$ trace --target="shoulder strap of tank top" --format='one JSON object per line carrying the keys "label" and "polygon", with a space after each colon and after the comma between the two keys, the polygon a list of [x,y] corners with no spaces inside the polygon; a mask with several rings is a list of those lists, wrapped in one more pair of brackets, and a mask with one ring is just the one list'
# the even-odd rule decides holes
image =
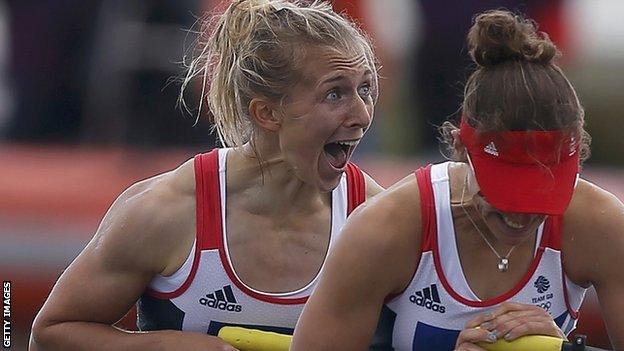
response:
{"label": "shoulder strap of tank top", "polygon": [[203,250],[217,248],[218,244],[218,236],[221,235],[221,208],[220,193],[219,170],[219,149],[213,149],[212,151],[195,156],[194,162],[195,166],[196,192],[196,217],[197,239],[199,248]]}
{"label": "shoulder strap of tank top", "polygon": [[358,206],[365,201],[366,197],[366,192],[365,181],[363,173],[359,167],[353,163],[348,163],[346,168],[347,184],[347,196],[348,200],[347,215],[348,215]]}
{"label": "shoulder strap of tank top", "polygon": [[421,252],[424,252],[432,250],[433,240],[437,230],[435,204],[433,188],[431,181],[431,165],[415,170],[415,174],[418,185],[420,196],[421,215],[422,223],[422,235]]}
{"label": "shoulder strap of tank top", "polygon": [[563,221],[563,216],[548,216],[545,222],[542,237],[540,244],[541,247],[548,247],[557,250],[561,250],[562,243]]}

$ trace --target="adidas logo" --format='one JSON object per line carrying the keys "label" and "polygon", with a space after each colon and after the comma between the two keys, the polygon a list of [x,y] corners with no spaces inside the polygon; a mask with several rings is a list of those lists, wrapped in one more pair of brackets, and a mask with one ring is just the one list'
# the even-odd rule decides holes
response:
{"label": "adidas logo", "polygon": [[199,303],[205,306],[225,311],[234,312],[242,312],[242,306],[238,304],[232,290],[231,286],[227,285],[222,288],[199,299]]}
{"label": "adidas logo", "polygon": [[441,303],[436,284],[432,284],[421,291],[417,291],[408,298],[413,303],[419,306],[424,307],[433,311],[441,313],[445,313],[445,307]]}
{"label": "adidas logo", "polygon": [[487,145],[485,146],[484,151],[484,152],[494,156],[499,156],[499,153],[493,141],[492,141]]}

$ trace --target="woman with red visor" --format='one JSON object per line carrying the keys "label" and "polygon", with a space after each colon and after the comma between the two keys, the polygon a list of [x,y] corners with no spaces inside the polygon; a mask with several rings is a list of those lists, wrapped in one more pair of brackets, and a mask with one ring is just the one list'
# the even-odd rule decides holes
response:
{"label": "woman with red visor", "polygon": [[443,137],[452,152],[452,162],[433,165],[418,170],[357,210],[348,222],[325,267],[323,277],[298,322],[292,350],[334,350],[338,344],[341,350],[361,350],[367,347],[379,318],[382,328],[376,336],[385,335],[385,344],[397,350],[483,350],[483,346],[501,339],[511,341],[528,334],[565,338],[574,328],[586,289],[595,286],[613,347],[624,350],[624,234],[624,205],[610,193],[578,177],[581,163],[588,154],[588,137],[584,130],[584,113],[573,87],[554,61],[558,52],[546,35],[538,32],[534,23],[510,12],[497,10],[478,15],[468,35],[469,51],[477,66],[467,82],[459,127],[447,123],[442,127]]}

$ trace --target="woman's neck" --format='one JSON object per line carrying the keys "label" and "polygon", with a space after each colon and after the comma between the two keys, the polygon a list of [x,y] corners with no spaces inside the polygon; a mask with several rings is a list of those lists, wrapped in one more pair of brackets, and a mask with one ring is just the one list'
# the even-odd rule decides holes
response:
{"label": "woman's neck", "polygon": [[241,147],[235,148],[228,154],[227,179],[228,194],[239,194],[248,199],[247,204],[249,212],[256,214],[282,216],[292,213],[300,214],[318,210],[330,204],[331,194],[322,192],[316,187],[306,183],[298,178],[292,166],[288,164],[279,152],[257,148],[255,153],[249,142]]}

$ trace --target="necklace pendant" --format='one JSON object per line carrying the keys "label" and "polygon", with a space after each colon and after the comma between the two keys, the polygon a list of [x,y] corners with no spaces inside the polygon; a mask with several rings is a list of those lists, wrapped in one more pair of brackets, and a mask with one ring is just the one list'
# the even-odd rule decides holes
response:
{"label": "necklace pendant", "polygon": [[504,257],[506,258],[500,258],[498,265],[498,270],[501,272],[505,272],[508,270],[509,262],[508,258]]}

